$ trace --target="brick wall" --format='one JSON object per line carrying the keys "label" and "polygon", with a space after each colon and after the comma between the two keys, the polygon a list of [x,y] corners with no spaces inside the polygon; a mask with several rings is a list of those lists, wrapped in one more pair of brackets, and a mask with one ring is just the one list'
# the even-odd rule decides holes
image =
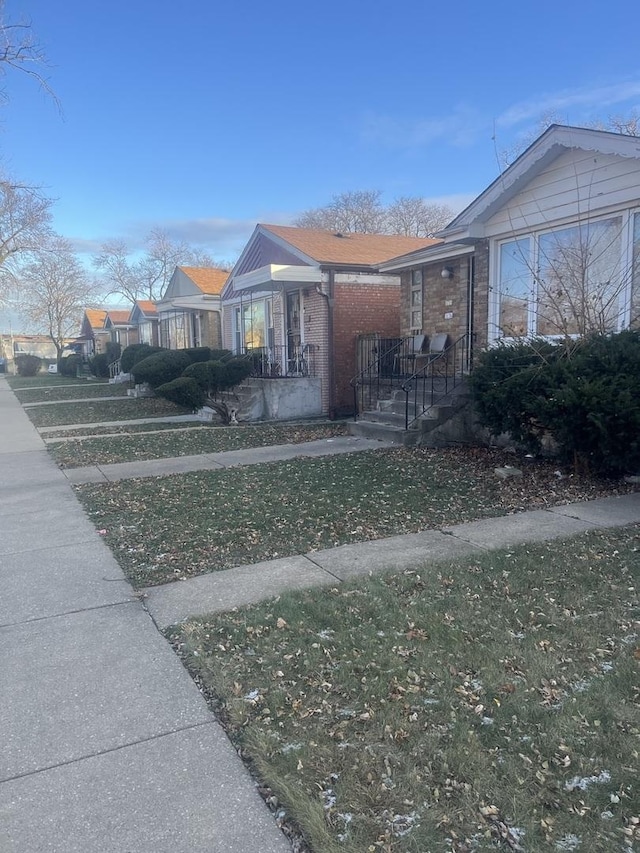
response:
{"label": "brick wall", "polygon": [[339,410],[351,410],[353,403],[350,381],[356,373],[356,339],[358,335],[378,333],[384,338],[400,335],[400,281],[395,284],[378,284],[334,283],[334,406]]}
{"label": "brick wall", "polygon": [[[448,334],[452,342],[467,332],[468,317],[467,308],[469,276],[469,267],[473,257],[474,271],[474,304],[473,311],[474,347],[485,347],[487,340],[488,306],[489,283],[488,278],[488,240],[477,244],[474,254],[437,262],[423,266],[422,332],[430,337],[442,333]],[[401,279],[401,335],[410,335],[414,330],[410,326],[411,271],[403,271]],[[441,277],[444,266],[451,269],[454,275],[448,279]]]}
{"label": "brick wall", "polygon": [[222,340],[221,319],[219,311],[203,311],[200,315],[202,345],[218,349],[222,347]]}

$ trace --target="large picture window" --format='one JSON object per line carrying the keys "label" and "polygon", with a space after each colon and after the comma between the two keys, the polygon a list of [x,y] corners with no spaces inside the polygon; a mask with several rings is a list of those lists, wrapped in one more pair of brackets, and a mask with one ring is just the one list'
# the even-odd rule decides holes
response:
{"label": "large picture window", "polygon": [[508,338],[542,336],[549,337],[579,336],[591,331],[608,332],[623,328],[628,321],[632,271],[640,272],[640,262],[635,260],[640,252],[640,234],[639,213],[633,217],[634,263],[630,264],[625,216],[621,215],[524,236],[499,244],[493,317],[496,337]]}
{"label": "large picture window", "polygon": [[271,304],[269,300],[263,300],[249,302],[241,306],[237,306],[234,313],[234,337],[235,349],[237,353],[244,353],[250,350],[273,346],[273,325]]}

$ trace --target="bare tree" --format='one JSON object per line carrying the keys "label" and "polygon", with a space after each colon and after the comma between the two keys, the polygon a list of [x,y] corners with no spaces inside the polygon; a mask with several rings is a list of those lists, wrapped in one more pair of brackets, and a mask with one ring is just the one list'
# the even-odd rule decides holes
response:
{"label": "bare tree", "polygon": [[[507,168],[514,160],[553,124],[562,125],[568,124],[567,120],[556,111],[550,110],[541,115],[534,126],[524,135],[519,138],[512,146],[497,153],[497,157],[501,169]],[[585,123],[583,126],[590,129],[607,131],[632,136],[640,136],[640,115],[635,111],[626,116],[620,114],[616,115],[611,115],[605,120],[599,119]]]}
{"label": "bare tree", "polygon": [[[47,59],[44,51],[35,38],[32,29],[31,23],[25,20],[14,22],[7,19],[5,15],[5,0],[0,0],[0,76],[5,77],[9,71],[16,70],[30,77],[59,105],[58,100],[42,72],[47,65]],[[0,99],[8,101],[6,90],[2,89],[0,93]]]}
{"label": "bare tree", "polygon": [[5,296],[12,283],[12,275],[16,264],[21,256],[38,250],[50,232],[49,226],[51,201],[43,196],[38,189],[20,184],[5,176],[0,176],[0,299]]}
{"label": "bare tree", "polygon": [[58,359],[62,357],[65,342],[68,338],[76,335],[84,308],[95,299],[97,290],[94,282],[90,280],[85,270],[75,255],[68,240],[57,235],[53,235],[15,272],[15,310],[41,331],[49,336],[56,348]]}
{"label": "bare tree", "polygon": [[195,266],[218,266],[209,255],[194,249],[184,242],[174,243],[165,231],[158,228],[151,231],[145,241],[145,250],[141,257],[136,257],[123,240],[112,240],[103,244],[101,251],[93,260],[94,266],[102,272],[109,295],[119,294],[132,303],[140,299],[158,300],[166,288],[176,266],[180,265]]}
{"label": "bare tree", "polygon": [[363,190],[345,192],[334,196],[327,206],[304,211],[293,223],[298,227],[322,229],[342,233],[399,234],[406,236],[427,237],[444,227],[453,218],[454,212],[444,205],[428,204],[423,198],[406,196],[397,198],[392,204],[386,207],[381,203],[381,190]]}
{"label": "bare tree", "polygon": [[415,237],[431,237],[437,232],[443,229],[454,216],[454,211],[446,205],[440,204],[428,204],[423,198],[417,197],[404,196],[396,199],[388,208],[386,212],[387,226],[385,230],[389,233]]}
{"label": "bare tree", "polygon": [[295,226],[328,230],[338,233],[386,233],[386,212],[380,201],[381,191],[377,190],[361,190],[341,193],[333,196],[332,200],[324,207],[311,209],[302,213],[294,222]]}

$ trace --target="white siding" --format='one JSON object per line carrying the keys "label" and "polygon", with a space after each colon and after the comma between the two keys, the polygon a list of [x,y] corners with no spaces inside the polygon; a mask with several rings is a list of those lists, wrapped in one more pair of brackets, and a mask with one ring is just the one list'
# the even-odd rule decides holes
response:
{"label": "white siding", "polygon": [[551,166],[535,178],[486,223],[486,236],[495,237],[530,230],[565,221],[575,221],[586,216],[593,216],[619,206],[630,206],[636,203],[640,204],[640,160],[633,158],[626,158],[580,150],[564,152]]}

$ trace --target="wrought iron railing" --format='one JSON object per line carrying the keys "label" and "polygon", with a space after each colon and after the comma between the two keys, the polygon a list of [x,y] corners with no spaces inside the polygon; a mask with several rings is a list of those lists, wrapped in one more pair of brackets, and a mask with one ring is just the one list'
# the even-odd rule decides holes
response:
{"label": "wrought iron railing", "polygon": [[261,378],[285,378],[316,377],[316,357],[319,347],[312,344],[304,344],[294,347],[279,345],[247,349],[243,355],[251,361],[253,369],[252,375]]}
{"label": "wrought iron railing", "polygon": [[469,373],[471,364],[470,334],[464,334],[438,354],[428,355],[426,363],[403,382],[402,389],[405,394],[405,429],[409,429],[412,424],[454,392],[463,382]]}
{"label": "wrought iron railing", "polygon": [[410,335],[412,336],[386,338],[372,337],[362,337],[357,340],[358,356],[358,364],[366,366],[350,381],[353,392],[354,416],[356,420],[361,412],[374,408],[378,400],[388,396],[395,390],[401,389],[404,382],[414,373],[416,357],[426,342],[425,335]]}

